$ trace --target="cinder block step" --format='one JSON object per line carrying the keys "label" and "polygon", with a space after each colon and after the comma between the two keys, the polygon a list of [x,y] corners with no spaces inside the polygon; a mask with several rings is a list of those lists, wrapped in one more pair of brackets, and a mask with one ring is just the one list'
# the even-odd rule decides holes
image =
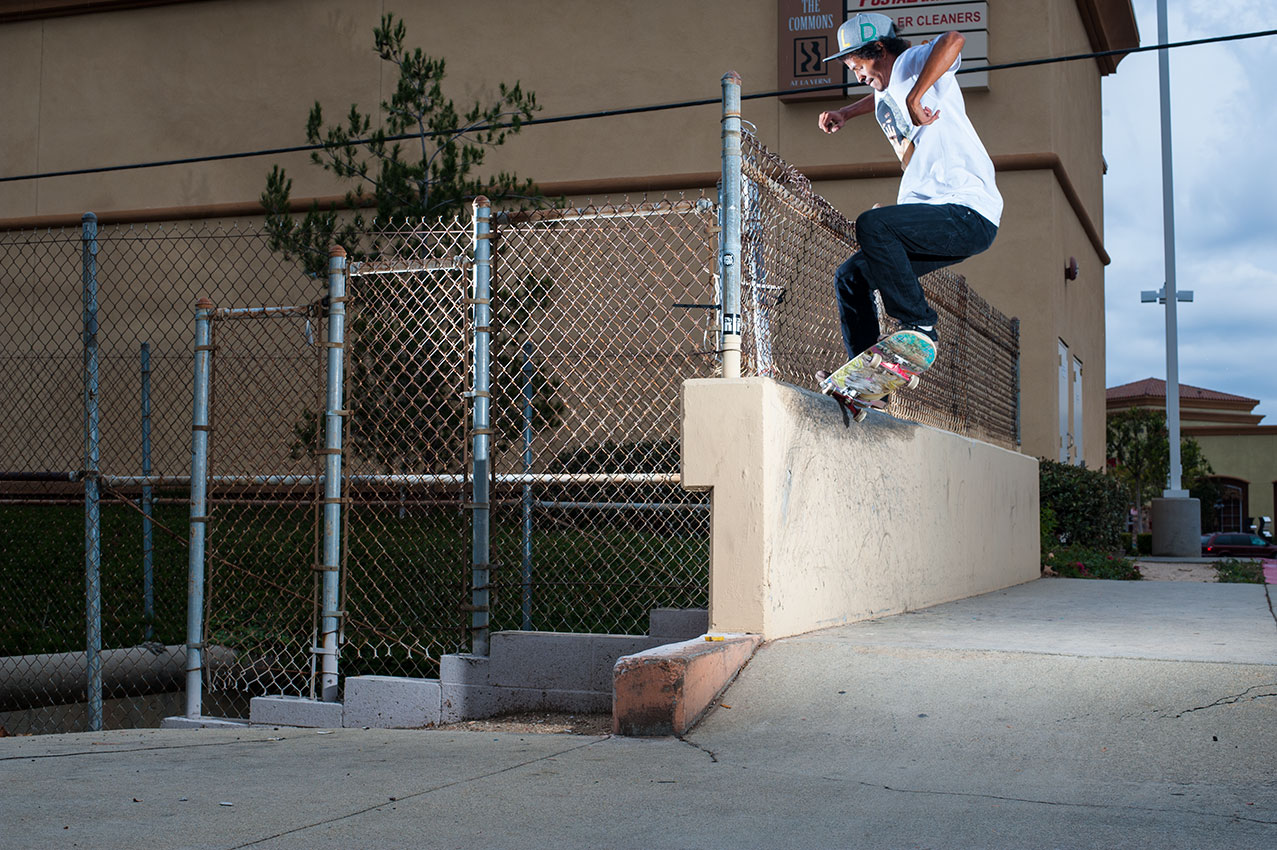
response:
{"label": "cinder block step", "polygon": [[336,729],[343,726],[343,703],[318,701],[305,698],[279,695],[252,698],[250,702],[250,722],[254,725],[270,725]]}
{"label": "cinder block step", "polygon": [[441,686],[438,680],[370,675],[347,678],[345,685],[345,725],[349,727],[394,728],[420,728],[439,724],[441,720]]}
{"label": "cinder block step", "polygon": [[603,634],[581,634],[526,631],[502,631],[491,634],[488,684],[497,687],[539,690],[590,691],[606,694],[610,692],[613,668],[618,658],[669,642],[660,637]]}
{"label": "cinder block step", "polygon": [[613,669],[613,729],[616,734],[631,736],[681,735],[694,726],[750,658],[762,639],[757,635],[707,635],[690,640],[658,647],[620,658]]}

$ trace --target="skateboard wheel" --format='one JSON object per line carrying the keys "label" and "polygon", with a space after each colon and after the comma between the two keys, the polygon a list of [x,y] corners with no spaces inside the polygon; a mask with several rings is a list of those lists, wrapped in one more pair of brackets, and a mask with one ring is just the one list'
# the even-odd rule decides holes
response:
{"label": "skateboard wheel", "polygon": [[916,388],[919,385],[920,381],[919,377],[916,375],[911,375],[907,384],[907,388],[911,390]]}
{"label": "skateboard wheel", "polygon": [[826,395],[830,395],[832,391],[832,387],[826,385],[822,385],[821,390],[822,394]]}
{"label": "skateboard wheel", "polygon": [[883,361],[883,357],[876,353],[871,356],[869,364],[870,368],[875,368],[879,366]]}
{"label": "skateboard wheel", "polygon": [[867,418],[867,410],[863,409],[858,409],[854,415],[854,421],[861,422]]}

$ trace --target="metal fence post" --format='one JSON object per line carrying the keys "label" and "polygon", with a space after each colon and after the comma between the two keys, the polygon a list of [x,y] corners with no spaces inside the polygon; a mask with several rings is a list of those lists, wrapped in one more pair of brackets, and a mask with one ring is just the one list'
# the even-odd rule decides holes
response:
{"label": "metal fence post", "polygon": [[347,254],[343,248],[336,246],[329,251],[328,289],[327,396],[325,417],[324,480],[321,615],[321,636],[316,651],[321,654],[320,699],[326,702],[336,702],[338,697],[339,630],[343,616],[339,606],[341,535],[342,457],[343,434],[344,338]]}
{"label": "metal fence post", "polygon": [[[522,630],[532,630],[532,599],[531,595],[533,560],[532,543],[533,511],[532,487],[530,481],[525,480],[522,496],[523,539],[521,580],[522,588]],[[535,368],[532,361],[533,343],[529,340],[524,343],[522,351],[523,439],[523,472],[530,476],[533,468],[534,406],[535,391],[534,382]]]}
{"label": "metal fence post", "polygon": [[209,408],[212,351],[211,336],[212,302],[207,299],[197,301],[194,355],[194,399],[193,403],[190,532],[188,569],[187,624],[186,717],[199,718],[202,712],[203,634],[205,543],[208,520],[207,504],[208,450],[210,429]]}
{"label": "metal fence post", "polygon": [[144,481],[141,494],[143,562],[143,596],[145,631],[144,639],[149,642],[154,640],[153,530],[152,525],[153,491],[150,476],[152,472],[151,449],[151,367],[149,342],[142,342],[140,355],[141,377],[142,461],[142,474]]}
{"label": "metal fence post", "polygon": [[723,378],[739,378],[741,373],[741,275],[740,268],[742,236],[741,111],[741,77],[733,70],[722,77],[722,226],[719,261],[722,286],[722,324],[721,339]]}
{"label": "metal fence post", "polygon": [[88,723],[88,731],[100,731],[103,725],[101,599],[101,537],[100,514],[99,377],[97,271],[97,217],[89,211],[82,216],[83,345],[84,363],[84,438],[86,620],[86,648]]}
{"label": "metal fence post", "polygon": [[491,431],[490,410],[491,233],[490,201],[481,195],[473,203],[474,274],[473,280],[474,330],[472,415],[472,478],[473,482],[472,537],[471,644],[472,654],[488,656],[489,644],[490,470],[489,452]]}

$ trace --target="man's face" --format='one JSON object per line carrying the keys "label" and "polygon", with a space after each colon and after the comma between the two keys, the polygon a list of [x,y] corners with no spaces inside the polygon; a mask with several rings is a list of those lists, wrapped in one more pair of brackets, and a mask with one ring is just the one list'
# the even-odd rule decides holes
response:
{"label": "man's face", "polygon": [[843,58],[844,62],[860,83],[868,85],[876,91],[881,91],[885,90],[890,81],[892,67],[894,63],[894,57],[884,51],[877,59],[868,59],[852,54]]}

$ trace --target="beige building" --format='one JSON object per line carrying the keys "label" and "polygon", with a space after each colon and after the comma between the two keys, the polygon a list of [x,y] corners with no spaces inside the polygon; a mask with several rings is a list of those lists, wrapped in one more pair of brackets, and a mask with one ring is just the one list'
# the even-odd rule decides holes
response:
{"label": "beige building", "polygon": [[[0,3],[0,50],[6,73],[0,93],[0,177],[12,177],[248,152],[300,144],[309,107],[318,99],[335,119],[354,102],[368,110],[387,97],[395,78],[372,51],[372,31],[386,11],[405,19],[409,42],[448,60],[452,96],[465,103],[516,80],[535,93],[547,117],[717,97],[723,72],[739,71],[745,92],[798,91],[828,69],[811,62],[832,30],[865,0],[616,0],[494,0],[487,2],[340,0],[6,0]],[[1110,261],[1103,240],[1100,77],[1115,70],[1120,56],[992,71],[965,78],[968,112],[993,157],[1007,207],[994,248],[958,267],[975,289],[1005,314],[1021,318],[1022,447],[1025,453],[1100,467],[1104,460],[1104,266]],[[506,168],[537,181],[547,194],[583,198],[713,187],[719,166],[719,109],[714,105],[531,126],[492,156],[491,172]],[[103,222],[253,216],[271,164],[286,165],[301,205],[346,190],[299,153],[0,182],[0,228],[78,224],[81,212],[92,209]],[[970,67],[1133,47],[1139,42],[1130,0],[998,0],[902,3],[871,5],[898,18],[904,34],[919,39],[951,26],[966,29]],[[768,147],[812,177],[820,191],[848,216],[895,197],[898,166],[874,122],[863,121],[830,138],[816,130],[816,116],[838,100],[769,97],[745,101],[744,115]]]}
{"label": "beige building", "polygon": [[[1277,498],[1277,425],[1261,425],[1263,416],[1252,413],[1259,400],[1180,384],[1181,434],[1196,440],[1210,464],[1222,497],[1215,511],[1221,531],[1259,530],[1261,518],[1267,518],[1264,529],[1271,532]],[[1148,379],[1107,389],[1107,409],[1110,414],[1133,408],[1166,409],[1166,382],[1160,379]]]}

